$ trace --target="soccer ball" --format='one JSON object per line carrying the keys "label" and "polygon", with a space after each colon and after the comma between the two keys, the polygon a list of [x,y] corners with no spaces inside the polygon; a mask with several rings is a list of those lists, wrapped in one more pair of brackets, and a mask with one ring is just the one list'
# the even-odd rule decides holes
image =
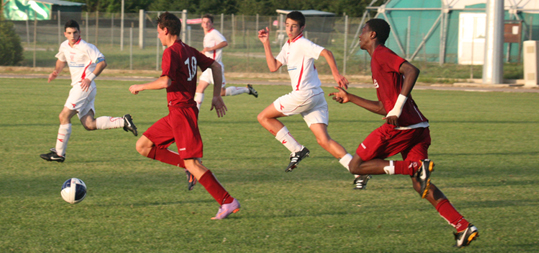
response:
{"label": "soccer ball", "polygon": [[62,198],[67,202],[71,204],[76,204],[82,201],[85,197],[87,192],[87,188],[84,182],[81,180],[77,178],[70,178],[63,183],[61,193]]}

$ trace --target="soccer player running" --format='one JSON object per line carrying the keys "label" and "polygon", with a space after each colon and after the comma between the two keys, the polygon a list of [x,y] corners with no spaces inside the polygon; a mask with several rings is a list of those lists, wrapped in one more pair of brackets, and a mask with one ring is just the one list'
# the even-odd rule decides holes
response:
{"label": "soccer player running", "polygon": [[[372,132],[358,147],[354,156],[349,165],[351,173],[363,175],[376,174],[398,174],[411,176],[413,187],[422,198],[426,198],[436,209],[442,217],[456,229],[455,238],[457,247],[468,246],[478,235],[478,229],[466,220],[453,206],[441,191],[434,184],[430,183],[430,175],[434,166],[433,162],[428,159],[428,148],[431,143],[429,125],[428,121],[418,108],[411,96],[411,93],[420,71],[414,66],[393,52],[384,45],[390,33],[390,27],[387,22],[381,19],[371,19],[365,24],[359,37],[360,43],[360,48],[367,51],[371,57],[372,78],[377,92],[378,101],[371,101],[349,93],[340,87],[335,87],[339,91],[328,94],[339,103],[351,102],[372,112],[383,115],[386,123]],[[383,160],[399,153],[403,156],[403,161]]]}
{"label": "soccer player running", "polygon": [[201,75],[199,80],[194,99],[199,110],[204,99],[204,90],[211,84],[221,84],[221,96],[233,96],[245,93],[252,95],[257,98],[259,93],[249,84],[245,87],[236,87],[232,86],[225,88],[226,84],[224,73],[224,66],[222,62],[222,49],[228,45],[228,43],[223,35],[213,27],[213,16],[209,14],[205,14],[202,18],[201,28],[203,28],[205,36],[204,35],[203,46],[204,48],[201,52],[210,58],[218,62],[221,66],[222,78],[222,82],[215,82],[210,68],[206,69]]}
{"label": "soccer player running", "polygon": [[283,46],[281,51],[275,59],[272,53],[269,38],[269,28],[263,29],[258,32],[258,36],[264,47],[268,67],[271,72],[275,72],[283,65],[287,65],[293,91],[278,98],[261,112],[257,117],[260,124],[266,129],[291,152],[290,163],[285,171],[289,172],[295,168],[301,160],[308,156],[310,151],[296,140],[289,132],[287,127],[277,118],[300,114],[316,137],[318,144],[339,160],[342,165],[348,169],[348,165],[352,157],[340,144],[330,138],[327,130],[328,120],[328,108],[315,65],[313,61],[321,56],[325,58],[339,87],[347,88],[348,82],[346,78],[339,73],[332,52],[304,38],[303,33],[305,26],[305,17],[301,12],[293,11],[286,15],[286,31],[289,39]]}
{"label": "soccer player running", "polygon": [[[157,31],[162,45],[168,47],[163,51],[162,64],[162,73],[161,77],[150,83],[130,86],[129,91],[135,95],[144,90],[152,90],[167,89],[167,95],[169,114],[152,125],[139,139],[136,144],[137,151],[142,155],[152,159],[187,169],[206,189],[220,205],[219,211],[213,219],[224,219],[232,213],[238,212],[240,208],[240,203],[228,193],[215,177],[212,172],[202,165],[201,159],[203,155],[203,145],[198,126],[198,109],[193,99],[196,87],[197,65],[203,70],[208,68],[212,69],[214,79],[221,83],[221,67],[219,63],[205,56],[195,49],[183,43],[178,37],[181,31],[181,21],[173,14],[166,12],[159,16]],[[215,108],[218,117],[224,116],[227,109],[221,97],[221,90],[219,86],[214,86],[211,111]],[[178,153],[172,151],[167,148],[176,141]]]}
{"label": "soccer player running", "polygon": [[126,114],[122,117],[114,117],[104,116],[94,119],[95,111],[94,104],[96,93],[96,85],[94,80],[103,70],[107,65],[103,54],[93,45],[81,39],[79,25],[75,20],[70,20],[66,22],[64,29],[64,36],[68,39],[60,45],[59,51],[55,57],[58,58],[54,71],[49,75],[48,81],[49,83],[56,78],[66,65],[68,65],[72,80],[70,92],[63,109],[59,115],[60,124],[55,148],[51,148],[49,153],[40,155],[41,158],[47,161],[65,162],[65,155],[72,128],[71,119],[76,113],[82,124],[86,130],[121,128],[132,133],[137,137],[137,129],[132,120],[130,115]]}

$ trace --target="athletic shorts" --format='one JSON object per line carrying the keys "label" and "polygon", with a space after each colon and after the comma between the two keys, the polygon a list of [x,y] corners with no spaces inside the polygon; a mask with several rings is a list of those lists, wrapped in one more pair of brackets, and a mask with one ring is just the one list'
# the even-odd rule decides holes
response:
{"label": "athletic shorts", "polygon": [[329,114],[328,111],[328,106],[323,91],[309,96],[304,99],[298,99],[291,93],[282,96],[276,99],[273,104],[277,111],[282,113],[287,116],[301,114],[304,120],[309,127],[313,124],[318,123],[322,123],[328,125]]}
{"label": "athletic shorts", "polygon": [[428,149],[431,143],[430,131],[429,128],[418,128],[406,130],[395,130],[393,125],[385,124],[372,132],[359,146],[356,151],[356,155],[357,153],[363,161],[367,161],[378,158],[379,159],[383,159],[401,153],[404,161],[416,161],[426,159],[428,158]]}
{"label": "athletic shorts", "polygon": [[92,82],[87,92],[82,91],[80,83],[72,86],[69,95],[64,106],[70,109],[78,112],[79,119],[83,117],[88,114],[91,109],[95,113],[94,103],[96,95],[96,86],[94,82]]}
{"label": "athletic shorts", "polygon": [[203,145],[197,122],[198,110],[195,105],[193,109],[192,105],[191,107],[182,108],[178,107],[169,107],[169,114],[152,125],[143,135],[153,142],[158,148],[164,149],[169,147],[172,143],[176,142],[179,154],[182,159],[197,158],[203,158]]}
{"label": "athletic shorts", "polygon": [[[210,84],[214,84],[214,82],[211,68],[207,68],[201,75],[199,81],[204,81]],[[222,86],[220,87],[224,88],[226,86],[226,82],[224,74],[224,66],[221,62],[220,64],[222,69]]]}

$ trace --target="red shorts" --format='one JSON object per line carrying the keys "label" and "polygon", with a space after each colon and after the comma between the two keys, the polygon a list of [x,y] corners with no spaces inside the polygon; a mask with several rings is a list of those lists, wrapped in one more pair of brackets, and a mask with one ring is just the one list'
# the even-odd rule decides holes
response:
{"label": "red shorts", "polygon": [[405,161],[416,161],[426,159],[428,158],[428,148],[431,143],[430,132],[429,128],[419,128],[407,130],[395,130],[393,125],[385,124],[372,132],[359,146],[356,151],[356,153],[363,161],[367,161],[378,158],[379,159],[383,159],[400,153]]}
{"label": "red shorts", "polygon": [[198,114],[198,110],[195,105],[194,107],[169,107],[169,114],[152,125],[145,133],[143,134],[159,148],[168,148],[172,143],[176,142],[179,154],[182,159],[197,158],[203,158],[203,145],[197,122]]}

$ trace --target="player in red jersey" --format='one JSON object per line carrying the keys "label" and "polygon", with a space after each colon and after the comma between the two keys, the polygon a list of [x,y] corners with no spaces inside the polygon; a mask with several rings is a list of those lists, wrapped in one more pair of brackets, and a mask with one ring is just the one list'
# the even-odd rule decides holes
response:
{"label": "player in red jersey", "polygon": [[[453,206],[441,191],[434,184],[430,183],[430,174],[434,166],[433,162],[428,159],[428,148],[431,144],[431,140],[428,121],[418,108],[410,94],[419,74],[419,70],[414,66],[383,45],[390,34],[390,28],[387,22],[381,19],[371,19],[365,24],[359,37],[361,49],[366,50],[371,57],[371,66],[373,82],[377,92],[378,101],[371,101],[349,93],[339,87],[335,87],[339,91],[329,94],[339,103],[351,102],[372,112],[383,115],[386,123],[371,133],[358,147],[354,156],[349,165],[351,173],[366,176],[373,174],[399,174],[411,176],[413,187],[422,198],[426,198],[436,209],[442,217],[456,229],[455,238],[457,247],[468,246],[478,235],[478,229],[466,220]],[[390,161],[384,159],[400,153],[404,161]]]}
{"label": "player in red jersey", "polygon": [[[213,219],[223,219],[232,213],[236,213],[240,208],[239,202],[228,193],[211,172],[202,164],[201,159],[203,155],[203,146],[198,126],[198,110],[194,98],[196,88],[197,66],[204,70],[208,68],[212,69],[214,81],[221,83],[222,74],[221,67],[219,63],[205,56],[197,50],[183,43],[178,37],[181,30],[181,21],[173,14],[166,12],[159,16],[157,31],[162,45],[167,47],[163,52],[161,77],[150,83],[130,86],[129,91],[135,95],[144,90],[153,90],[166,89],[168,102],[169,114],[152,125],[137,142],[136,149],[143,156],[166,163],[184,168],[199,181],[221,206],[217,214]],[[227,109],[221,97],[221,89],[220,85],[215,85],[214,90],[211,111],[215,108],[218,117],[224,116]],[[178,153],[172,151],[167,148],[176,141]]]}

